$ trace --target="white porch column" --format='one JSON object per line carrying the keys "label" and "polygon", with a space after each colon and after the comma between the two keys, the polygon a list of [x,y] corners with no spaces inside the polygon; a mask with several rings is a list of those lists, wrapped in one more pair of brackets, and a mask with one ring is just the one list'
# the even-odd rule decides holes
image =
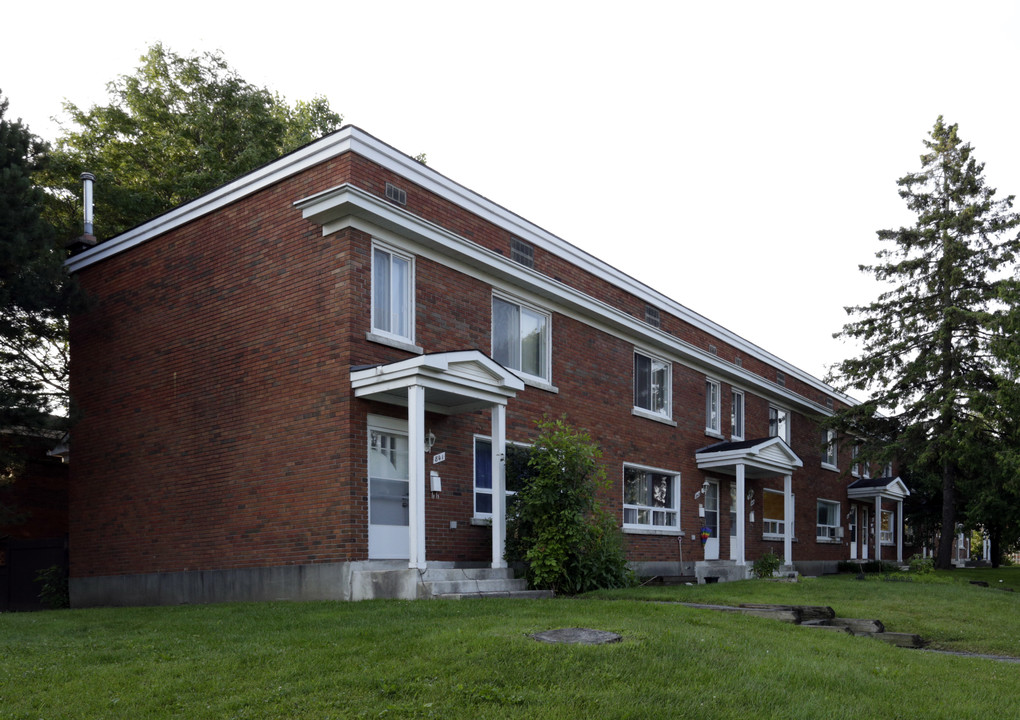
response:
{"label": "white porch column", "polygon": [[902,564],[903,560],[903,529],[904,525],[903,520],[903,500],[897,501],[896,516],[896,526],[895,526],[897,542],[897,562]]}
{"label": "white porch column", "polygon": [[408,464],[409,489],[408,500],[409,522],[409,568],[426,569],[425,549],[425,479],[426,475],[424,446],[425,430],[424,423],[425,387],[418,385],[410,385],[408,389]]}
{"label": "white porch column", "polygon": [[786,474],[784,478],[784,555],[786,567],[793,569],[792,548],[792,537],[794,526],[794,513],[792,489],[792,475]]}
{"label": "white porch column", "polygon": [[736,506],[735,510],[736,522],[736,532],[735,536],[736,550],[736,566],[746,566],[745,517],[745,463],[736,463]]}
{"label": "white porch column", "polygon": [[882,559],[881,535],[882,517],[882,499],[879,494],[875,499],[875,513],[874,522],[875,530],[874,534],[875,544],[875,560],[880,563]]}
{"label": "white porch column", "polygon": [[492,568],[506,568],[507,563],[504,557],[506,530],[505,458],[506,446],[506,406],[496,403],[491,410],[491,445],[492,511]]}

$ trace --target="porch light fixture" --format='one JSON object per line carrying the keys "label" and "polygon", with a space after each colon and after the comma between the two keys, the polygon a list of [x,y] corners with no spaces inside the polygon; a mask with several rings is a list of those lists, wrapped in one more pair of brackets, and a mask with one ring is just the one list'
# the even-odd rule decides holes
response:
{"label": "porch light fixture", "polygon": [[426,453],[430,453],[436,441],[435,435],[429,430],[425,436],[424,443],[424,450]]}

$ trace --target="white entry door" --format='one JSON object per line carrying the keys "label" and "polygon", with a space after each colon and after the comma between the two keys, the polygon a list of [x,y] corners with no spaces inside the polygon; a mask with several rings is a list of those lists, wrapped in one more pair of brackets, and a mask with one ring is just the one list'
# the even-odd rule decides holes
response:
{"label": "white entry door", "polygon": [[729,508],[730,524],[729,536],[730,544],[729,557],[732,561],[737,559],[737,516],[736,509],[737,505],[736,498],[736,481],[730,483],[730,510]]}
{"label": "white entry door", "polygon": [[704,542],[704,560],[719,560],[719,485],[717,481],[708,481],[706,488],[704,527],[709,529],[710,537]]}
{"label": "white entry door", "polygon": [[850,508],[848,525],[850,560],[856,560],[858,556],[858,537],[857,508],[855,504]]}
{"label": "white entry door", "polygon": [[862,508],[861,513],[861,549],[862,547],[861,559],[865,560],[869,560],[869,539],[870,535],[869,512],[867,508]]}
{"label": "white entry door", "polygon": [[368,430],[369,442],[368,458],[369,484],[369,558],[374,559],[409,559],[409,523],[408,440],[405,423],[387,418],[379,418],[375,425],[370,425]]}

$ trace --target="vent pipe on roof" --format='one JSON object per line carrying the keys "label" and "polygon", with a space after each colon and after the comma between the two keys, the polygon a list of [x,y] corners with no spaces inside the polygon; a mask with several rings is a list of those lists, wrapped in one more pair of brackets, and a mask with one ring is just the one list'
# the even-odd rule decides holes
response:
{"label": "vent pipe on roof", "polygon": [[93,236],[93,184],[95,180],[95,176],[89,172],[83,172],[80,176],[84,186],[83,190],[84,220],[84,234],[88,236]]}
{"label": "vent pipe on roof", "polygon": [[84,172],[80,176],[83,186],[84,231],[82,235],[68,242],[67,247],[72,255],[93,247],[98,243],[93,233],[93,184],[96,178],[92,173]]}

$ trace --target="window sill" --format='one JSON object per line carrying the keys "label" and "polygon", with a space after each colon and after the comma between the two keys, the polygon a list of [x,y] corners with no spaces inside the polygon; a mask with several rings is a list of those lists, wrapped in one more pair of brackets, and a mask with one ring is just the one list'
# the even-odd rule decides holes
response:
{"label": "window sill", "polygon": [[837,545],[841,545],[842,543],[841,539],[821,538],[816,538],[816,543],[818,544]]}
{"label": "window sill", "polygon": [[527,386],[553,393],[557,393],[559,392],[558,388],[547,381],[543,379],[515,372],[515,373]]}
{"label": "window sill", "polygon": [[635,407],[632,410],[632,415],[665,424],[674,427],[678,424],[670,418],[641,408]]}
{"label": "window sill", "polygon": [[840,472],[838,466],[832,465],[824,462],[820,464],[823,469],[836,472]]}
{"label": "window sill", "polygon": [[663,528],[632,526],[625,526],[621,529],[624,534],[644,535],[656,535],[682,537],[683,533],[679,528]]}
{"label": "window sill", "polygon": [[[763,541],[772,542],[780,542],[785,540],[785,536],[781,535],[763,534],[762,539]],[[798,542],[798,538],[794,537],[790,540],[793,542]]]}
{"label": "window sill", "polygon": [[483,517],[475,516],[470,519],[470,526],[491,527],[492,523],[492,517]]}
{"label": "window sill", "polygon": [[383,335],[368,331],[365,338],[369,341],[403,350],[420,355],[424,353],[423,348],[412,343]]}
{"label": "window sill", "polygon": [[715,430],[706,427],[705,432],[706,436],[721,440],[726,440],[723,434]]}

